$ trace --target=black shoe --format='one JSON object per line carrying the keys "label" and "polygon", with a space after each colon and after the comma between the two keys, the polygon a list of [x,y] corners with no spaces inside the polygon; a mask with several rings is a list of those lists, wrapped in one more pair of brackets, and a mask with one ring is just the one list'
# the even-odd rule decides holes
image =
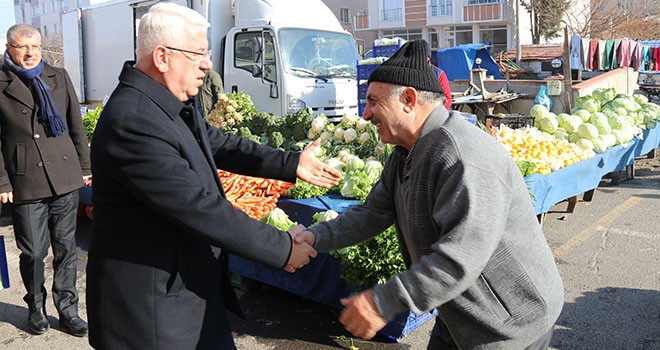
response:
{"label": "black shoe", "polygon": [[60,317],[60,325],[67,331],[71,334],[78,337],[85,337],[88,333],[88,327],[87,323],[78,316],[75,316],[70,318],[66,318]]}
{"label": "black shoe", "polygon": [[40,308],[34,308],[30,307],[29,310],[28,322],[27,323],[29,329],[33,334],[40,335],[44,333],[49,330],[50,326],[47,318],[43,308],[39,307]]}

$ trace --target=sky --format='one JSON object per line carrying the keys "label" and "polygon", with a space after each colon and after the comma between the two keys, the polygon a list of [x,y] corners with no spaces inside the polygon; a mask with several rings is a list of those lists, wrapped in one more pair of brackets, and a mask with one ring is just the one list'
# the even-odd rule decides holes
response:
{"label": "sky", "polygon": [[4,52],[6,40],[5,36],[7,29],[15,23],[14,8],[14,0],[0,0],[0,52]]}

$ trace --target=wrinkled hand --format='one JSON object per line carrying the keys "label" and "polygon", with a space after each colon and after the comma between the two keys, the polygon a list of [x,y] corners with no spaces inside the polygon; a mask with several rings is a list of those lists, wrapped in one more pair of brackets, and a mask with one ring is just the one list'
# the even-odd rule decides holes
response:
{"label": "wrinkled hand", "polygon": [[303,242],[296,242],[295,237],[296,235],[301,233],[306,228],[302,225],[297,225],[289,230],[290,235],[291,233],[293,244],[291,254],[289,260],[287,264],[284,268],[284,270],[290,273],[294,272],[298,269],[303,267],[310,262],[310,257],[317,257],[317,252],[310,244]]}
{"label": "wrinkled hand", "polygon": [[338,184],[341,177],[341,172],[326,164],[319,160],[316,155],[320,150],[321,140],[317,139],[302,151],[296,173],[298,178],[311,184],[325,188],[329,188]]}
{"label": "wrinkled hand", "polygon": [[305,229],[302,230],[302,231],[295,234],[294,238],[294,242],[297,243],[303,243],[303,242],[308,244],[311,246],[313,246],[315,242],[315,236],[312,232]]}
{"label": "wrinkled hand", "polygon": [[3,204],[10,203],[14,202],[13,201],[13,192],[7,192],[5,193],[1,193],[0,195],[0,199]]}
{"label": "wrinkled hand", "polygon": [[375,336],[376,332],[383,328],[387,324],[387,320],[382,317],[376,308],[373,298],[373,291],[370,289],[353,296],[339,300],[346,308],[340,313],[339,321],[344,325],[346,329],[354,335],[367,340],[371,339]]}

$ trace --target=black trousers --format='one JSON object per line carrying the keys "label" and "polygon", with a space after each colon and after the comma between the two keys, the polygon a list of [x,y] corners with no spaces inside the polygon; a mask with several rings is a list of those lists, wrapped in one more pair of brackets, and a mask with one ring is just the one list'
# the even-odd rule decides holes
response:
{"label": "black trousers", "polygon": [[19,264],[21,276],[27,292],[24,299],[30,308],[38,309],[44,306],[47,295],[45,285],[45,265],[44,260],[48,253],[49,246],[52,246],[54,275],[52,289],[54,303],[61,317],[69,318],[77,315],[78,294],[76,289],[77,259],[75,238],[78,202],[78,191],[74,191],[64,195],[52,197],[31,202],[14,204],[12,210],[12,219],[17,245],[20,251]]}
{"label": "black trousers", "polygon": [[[431,334],[431,338],[427,347],[427,350],[458,350],[458,349],[444,323],[439,317],[436,317],[436,322]],[[538,339],[532,344],[526,347],[524,350],[544,350],[549,347],[554,327]]]}

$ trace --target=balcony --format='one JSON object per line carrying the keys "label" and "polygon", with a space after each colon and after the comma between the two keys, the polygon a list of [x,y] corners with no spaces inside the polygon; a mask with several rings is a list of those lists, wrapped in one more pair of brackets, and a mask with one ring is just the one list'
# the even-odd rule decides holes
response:
{"label": "balcony", "polygon": [[463,7],[463,23],[473,22],[498,21],[503,19],[502,3],[490,3],[474,5],[467,5]]}
{"label": "balcony", "polygon": [[364,30],[369,29],[369,14],[365,12],[361,13],[357,13],[354,19],[355,30]]}

